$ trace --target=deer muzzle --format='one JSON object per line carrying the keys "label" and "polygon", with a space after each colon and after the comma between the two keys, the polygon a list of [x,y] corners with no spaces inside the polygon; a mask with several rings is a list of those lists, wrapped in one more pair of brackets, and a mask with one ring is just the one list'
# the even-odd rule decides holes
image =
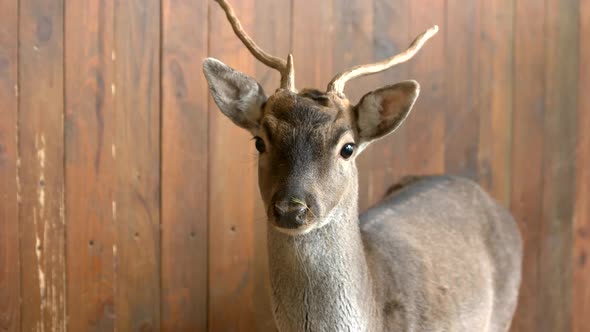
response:
{"label": "deer muzzle", "polygon": [[293,230],[306,227],[313,223],[314,211],[318,210],[313,196],[298,186],[292,187],[288,187],[281,190],[274,194],[270,204],[268,213],[272,223],[279,228]]}
{"label": "deer muzzle", "polygon": [[284,201],[276,202],[273,206],[273,212],[275,221],[277,225],[282,228],[295,229],[302,226],[306,224],[307,218],[307,213],[308,209],[306,205],[301,203],[298,201],[286,200],[288,201]]}

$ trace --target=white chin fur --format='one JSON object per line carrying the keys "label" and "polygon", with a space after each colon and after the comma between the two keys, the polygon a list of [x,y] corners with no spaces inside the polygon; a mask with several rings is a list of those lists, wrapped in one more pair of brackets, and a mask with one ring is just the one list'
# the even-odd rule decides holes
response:
{"label": "white chin fur", "polygon": [[291,236],[297,236],[304,235],[316,229],[322,228],[331,222],[334,218],[334,213],[335,209],[332,209],[325,217],[321,217],[315,222],[309,225],[295,229],[280,228],[273,223],[271,223],[272,227],[277,231],[284,234]]}
{"label": "white chin fur", "polygon": [[316,229],[322,228],[323,227],[328,224],[331,219],[329,218],[322,218],[319,222],[315,222],[309,225],[295,229],[282,228],[272,224],[272,227],[279,232],[288,235],[293,236],[297,236],[304,235]]}
{"label": "white chin fur", "polygon": [[303,235],[308,233],[316,228],[316,224],[312,224],[307,226],[294,229],[283,228],[273,225],[272,226],[275,230],[281,233],[291,236],[296,236]]}

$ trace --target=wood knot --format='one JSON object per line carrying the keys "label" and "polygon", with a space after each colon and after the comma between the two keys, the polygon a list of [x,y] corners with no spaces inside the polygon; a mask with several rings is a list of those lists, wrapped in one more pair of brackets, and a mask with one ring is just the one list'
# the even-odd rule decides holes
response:
{"label": "wood knot", "polygon": [[584,251],[582,251],[579,256],[578,260],[578,264],[580,268],[581,268],[585,267],[587,260],[587,253]]}

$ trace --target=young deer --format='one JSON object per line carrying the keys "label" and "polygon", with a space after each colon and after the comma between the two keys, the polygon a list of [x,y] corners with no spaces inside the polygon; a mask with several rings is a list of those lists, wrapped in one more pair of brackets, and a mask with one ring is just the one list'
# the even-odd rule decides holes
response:
{"label": "young deer", "polygon": [[477,184],[463,178],[440,176],[415,178],[399,185],[381,202],[358,217],[358,174],[354,160],[368,144],[393,132],[408,115],[419,93],[419,84],[414,81],[406,81],[380,88],[365,95],[357,105],[351,105],[343,93],[345,82],[353,78],[379,72],[410,59],[437,30],[435,26],[418,37],[405,52],[376,64],[359,66],[338,75],[331,81],[326,92],[310,89],[297,92],[294,85],[293,62],[291,54],[284,60],[265,53],[244,32],[231,7],[223,0],[216,0],[224,10],[236,34],[256,58],[281,73],[281,87],[268,98],[255,80],[211,58],[205,60],[203,66],[212,96],[222,112],[236,124],[252,133],[259,156],[259,186],[269,220],[268,247],[274,318],[280,331],[507,331],[515,309],[521,274],[522,243],[518,229],[509,213],[490,198]]}

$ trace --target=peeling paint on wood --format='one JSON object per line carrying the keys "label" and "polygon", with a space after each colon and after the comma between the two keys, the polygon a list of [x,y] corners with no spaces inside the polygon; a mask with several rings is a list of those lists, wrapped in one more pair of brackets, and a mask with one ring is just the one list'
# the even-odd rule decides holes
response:
{"label": "peeling paint on wood", "polygon": [[117,219],[117,205],[116,201],[112,201],[112,218],[115,222]]}

